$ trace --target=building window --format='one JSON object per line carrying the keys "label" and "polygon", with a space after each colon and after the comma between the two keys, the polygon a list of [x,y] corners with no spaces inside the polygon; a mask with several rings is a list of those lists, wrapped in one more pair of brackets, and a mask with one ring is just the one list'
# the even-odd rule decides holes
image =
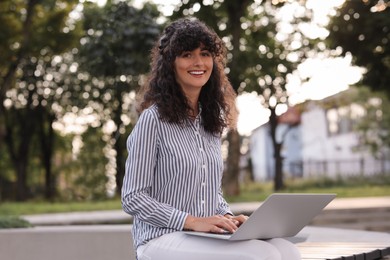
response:
{"label": "building window", "polygon": [[331,136],[349,133],[353,131],[353,128],[356,123],[364,114],[364,108],[356,104],[351,104],[350,106],[328,109],[326,112],[328,131],[329,135]]}

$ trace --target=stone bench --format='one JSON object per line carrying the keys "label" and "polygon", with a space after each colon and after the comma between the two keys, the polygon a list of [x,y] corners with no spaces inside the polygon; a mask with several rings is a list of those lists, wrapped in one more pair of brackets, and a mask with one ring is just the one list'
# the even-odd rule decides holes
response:
{"label": "stone bench", "polygon": [[[131,225],[75,225],[71,226],[45,226],[23,229],[6,229],[0,230],[0,260],[10,260],[104,260],[135,260],[135,253],[132,246]],[[333,259],[337,260],[352,259],[370,260],[379,259],[390,254],[390,235],[389,233],[307,226],[296,236],[290,240],[296,244],[305,260],[314,259]]]}
{"label": "stone bench", "polygon": [[103,260],[135,260],[135,254],[133,247],[131,235],[131,225],[94,225],[76,226],[56,226],[38,227],[23,229],[0,229],[0,259],[3,260]]}

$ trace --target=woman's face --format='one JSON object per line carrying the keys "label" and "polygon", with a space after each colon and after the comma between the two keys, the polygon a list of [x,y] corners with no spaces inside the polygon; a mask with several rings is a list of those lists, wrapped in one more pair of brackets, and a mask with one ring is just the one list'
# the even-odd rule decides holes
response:
{"label": "woman's face", "polygon": [[181,55],[177,56],[174,62],[175,77],[178,84],[180,85],[184,92],[188,94],[196,91],[200,92],[201,89],[206,83],[209,79],[213,68],[213,59],[212,54],[201,46],[198,48],[191,51],[184,51]]}

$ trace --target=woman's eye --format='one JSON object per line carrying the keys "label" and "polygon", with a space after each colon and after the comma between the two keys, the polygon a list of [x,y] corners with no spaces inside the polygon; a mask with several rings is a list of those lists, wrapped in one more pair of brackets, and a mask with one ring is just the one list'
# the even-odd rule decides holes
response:
{"label": "woman's eye", "polygon": [[184,53],[180,56],[185,57],[191,57],[191,54],[189,53]]}
{"label": "woman's eye", "polygon": [[208,52],[202,52],[202,56],[208,57],[212,55]]}

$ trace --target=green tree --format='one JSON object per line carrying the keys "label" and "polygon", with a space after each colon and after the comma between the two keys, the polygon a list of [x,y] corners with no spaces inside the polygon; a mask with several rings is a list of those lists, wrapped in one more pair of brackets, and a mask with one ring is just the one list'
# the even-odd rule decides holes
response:
{"label": "green tree", "polygon": [[330,34],[328,37],[328,45],[332,48],[336,48],[340,46],[343,54],[351,53],[353,57],[353,63],[366,69],[361,84],[368,86],[373,90],[383,90],[390,97],[390,73],[390,7],[388,1],[376,0],[346,0],[342,6],[337,10],[337,14],[333,17],[329,25]]}
{"label": "green tree", "polygon": [[[286,90],[287,76],[296,68],[297,62],[303,58],[304,52],[294,50],[290,44],[293,39],[287,37],[285,41],[276,40],[278,21],[276,16],[278,8],[282,7],[284,2],[272,1],[205,1],[189,0],[177,7],[173,19],[183,16],[190,15],[195,16],[204,21],[213,28],[224,40],[230,53],[228,59],[228,72],[231,83],[238,93],[255,91],[263,97],[262,104],[270,110],[270,136],[272,140],[274,151],[275,166],[274,189],[279,190],[284,187],[282,167],[283,159],[281,155],[283,140],[276,140],[276,130],[279,124],[276,113],[276,107],[280,104],[288,104],[288,98]],[[238,132],[233,130],[228,133],[229,148],[228,163],[224,180],[225,192],[229,195],[236,195],[240,192],[238,180],[240,151]],[[297,16],[295,23],[307,19],[303,16]],[[289,58],[289,54],[294,52],[298,58],[294,60]],[[303,39],[302,34],[295,28],[300,36],[299,40]],[[310,41],[305,40],[303,45],[309,45]],[[290,37],[297,37],[297,33],[292,36]]]}
{"label": "green tree", "polygon": [[72,161],[68,171],[66,171],[64,179],[66,180],[66,186],[62,195],[65,199],[72,200],[98,200],[107,198],[107,188],[108,178],[106,174],[106,167],[108,160],[106,157],[102,156],[102,152],[96,152],[99,151],[103,151],[106,143],[103,139],[103,134],[101,128],[90,127],[81,135],[80,142],[82,139],[82,145],[76,156],[76,159]]}
{"label": "green tree", "polygon": [[46,72],[52,65],[53,57],[66,51],[74,46],[77,38],[77,26],[69,19],[70,12],[74,10],[78,1],[44,1],[32,0],[28,1],[2,1],[0,18],[5,28],[13,28],[0,31],[0,42],[1,54],[5,60],[0,60],[1,77],[0,84],[1,88],[0,95],[0,120],[4,126],[2,136],[5,144],[16,173],[16,196],[19,201],[27,198],[29,188],[27,183],[28,175],[28,166],[31,153],[31,143],[35,134],[41,138],[41,161],[46,172],[46,196],[53,196],[54,190],[54,177],[51,171],[51,159],[53,155],[54,133],[52,129],[52,124],[55,118],[55,114],[51,97],[59,96],[58,85],[53,79],[53,75]]}
{"label": "green tree", "polygon": [[131,92],[138,88],[143,76],[149,69],[149,53],[161,29],[156,20],[159,14],[155,5],[147,4],[141,9],[137,9],[124,1],[109,1],[105,7],[101,8],[94,6],[87,8],[84,13],[85,17],[84,26],[85,34],[81,40],[82,44],[78,57],[78,61],[80,65],[79,72],[89,76],[84,86],[85,90],[92,93],[90,101],[101,106],[97,109],[101,111],[100,118],[101,122],[113,122],[114,130],[109,141],[116,154],[116,179],[117,193],[120,194],[124,174],[126,134],[126,127],[131,121],[130,115],[132,107],[127,100],[131,99]]}
{"label": "green tree", "polygon": [[353,98],[353,102],[357,103],[363,108],[364,114],[359,119],[355,126],[355,129],[359,137],[359,143],[356,149],[359,150],[368,150],[374,157],[379,159],[383,162],[389,158],[390,152],[390,114],[386,112],[390,110],[390,100],[388,96],[381,92],[376,91],[374,92],[366,87],[359,87]]}
{"label": "green tree", "polygon": [[[32,36],[33,29],[32,28],[32,21],[36,11],[36,7],[40,1],[38,0],[30,0],[28,1],[2,1],[0,4],[1,9],[0,21],[3,26],[0,37],[0,62],[1,60],[0,71],[1,78],[0,85],[0,114],[3,112],[4,108],[2,104],[5,99],[6,92],[14,85],[14,80],[17,69],[22,60],[28,55],[29,49],[29,41]],[[20,12],[24,10],[24,15]]]}

